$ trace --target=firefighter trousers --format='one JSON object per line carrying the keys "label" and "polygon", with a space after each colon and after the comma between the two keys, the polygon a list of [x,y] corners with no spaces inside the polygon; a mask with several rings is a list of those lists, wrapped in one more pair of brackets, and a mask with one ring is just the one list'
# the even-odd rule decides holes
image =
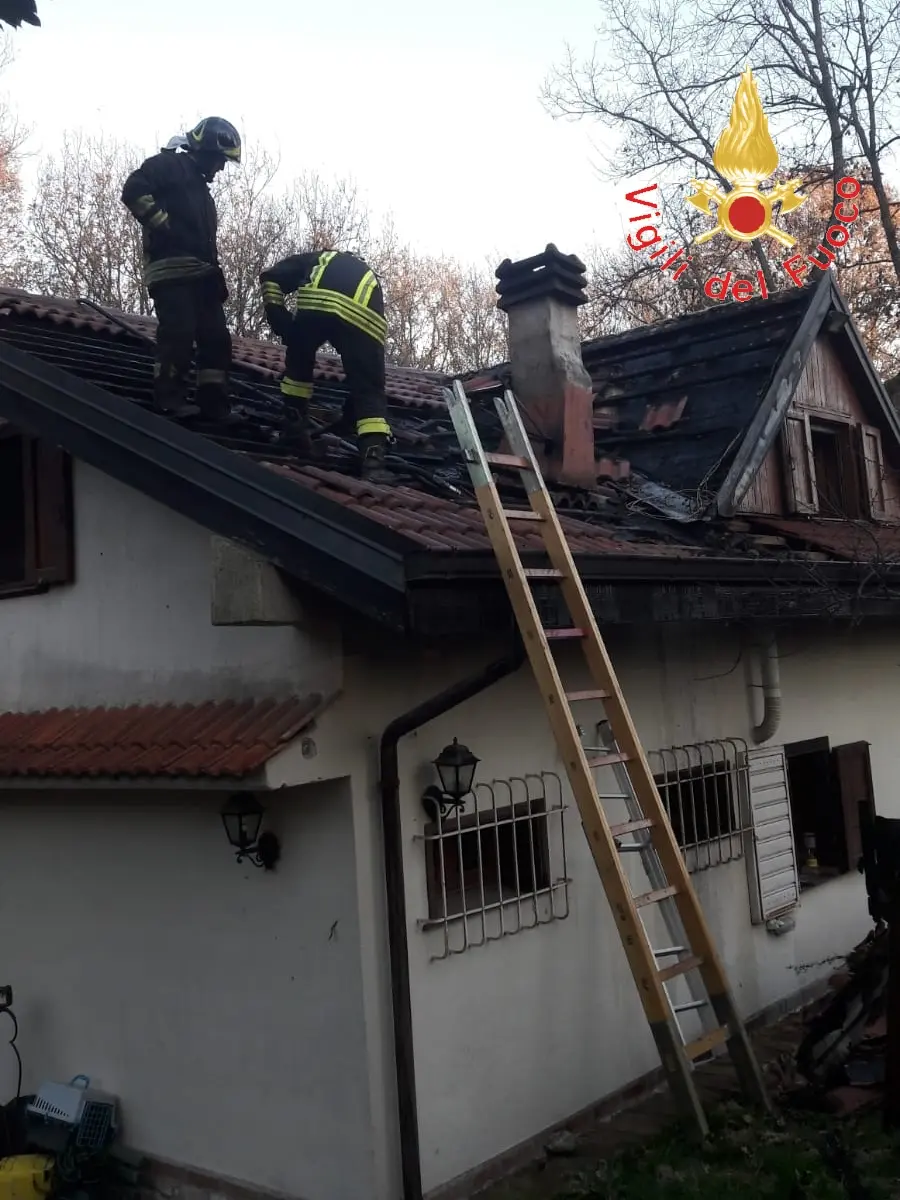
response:
{"label": "firefighter trousers", "polygon": [[386,419],[385,368],[385,352],[383,344],[343,319],[331,314],[302,310],[294,316],[286,341],[285,373],[281,386],[282,395],[290,418],[296,421],[305,420],[313,389],[313,375],[317,352],[326,342],[331,344],[341,357],[349,396],[350,414],[354,422],[357,438],[372,435],[390,436],[390,427]]}
{"label": "firefighter trousers", "polygon": [[205,413],[217,415],[228,408],[228,380],[233,346],[223,307],[223,281],[219,272],[213,275],[161,281],[149,287],[158,319],[155,397],[161,408],[171,408],[184,401],[195,345],[197,374],[197,403]]}

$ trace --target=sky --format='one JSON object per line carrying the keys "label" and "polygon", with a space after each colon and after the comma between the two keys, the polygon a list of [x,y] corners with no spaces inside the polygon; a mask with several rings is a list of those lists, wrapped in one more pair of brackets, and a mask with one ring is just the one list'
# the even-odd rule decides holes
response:
{"label": "sky", "polygon": [[257,143],[280,155],[284,176],[312,168],[327,178],[352,177],[376,215],[392,215],[399,234],[422,252],[447,253],[469,262],[531,256],[552,241],[564,252],[582,254],[620,229],[615,188],[598,180],[596,166],[604,157],[604,133],[595,123],[551,119],[539,101],[540,86],[568,43],[589,54],[602,0],[378,0],[335,0],[314,6],[299,0],[260,0],[256,5],[227,0],[38,0],[42,28],[23,27],[14,37],[15,60],[0,85],[33,132],[28,144],[32,167],[40,154],[54,151],[66,130],[83,129],[125,139],[151,155],[173,135],[206,115],[221,115],[238,125],[246,144]]}

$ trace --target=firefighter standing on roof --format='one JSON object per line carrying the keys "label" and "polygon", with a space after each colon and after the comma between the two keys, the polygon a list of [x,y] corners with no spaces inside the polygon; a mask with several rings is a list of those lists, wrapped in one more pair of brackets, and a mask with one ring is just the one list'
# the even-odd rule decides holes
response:
{"label": "firefighter standing on roof", "polygon": [[219,117],[209,117],[179,139],[172,139],[166,149],[147,160],[125,180],[121,199],[143,228],[144,281],[154,302],[158,321],[154,400],[159,410],[175,416],[193,416],[198,410],[185,403],[194,345],[197,353],[197,406],[206,417],[226,419],[230,412],[228,381],[232,349],[223,306],[229,294],[218,261],[216,207],[208,186],[227,162],[241,163],[241,139],[234,126]]}
{"label": "firefighter standing on roof", "polygon": [[[385,347],[386,327],[382,289],[377,277],[364,261],[349,253],[330,250],[290,256],[264,271],[260,276],[266,317],[272,329],[286,343],[286,364],[281,390],[288,413],[288,438],[301,453],[310,453],[308,414],[317,350],[327,342],[340,354],[348,387],[360,457],[362,477],[374,482],[391,480],[383,465],[386,447],[391,431],[386,418],[385,372]],[[297,293],[293,315],[285,308],[285,294]]]}

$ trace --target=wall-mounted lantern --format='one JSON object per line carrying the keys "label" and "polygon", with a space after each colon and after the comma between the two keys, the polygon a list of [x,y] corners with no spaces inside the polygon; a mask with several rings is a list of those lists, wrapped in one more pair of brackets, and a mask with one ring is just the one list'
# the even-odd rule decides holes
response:
{"label": "wall-mounted lantern", "polygon": [[237,863],[249,859],[255,866],[270,870],[274,868],[281,856],[281,846],[277,835],[269,830],[259,833],[265,809],[252,792],[240,792],[231,796],[221,809],[221,815],[228,841],[235,850]]}
{"label": "wall-mounted lantern", "polygon": [[466,797],[471,793],[475,770],[479,760],[467,747],[454,738],[452,744],[445,747],[433,762],[440,780],[440,787],[432,785],[425,789],[421,799],[426,813],[431,820],[436,820],[438,811],[443,819],[450,810],[463,808]]}

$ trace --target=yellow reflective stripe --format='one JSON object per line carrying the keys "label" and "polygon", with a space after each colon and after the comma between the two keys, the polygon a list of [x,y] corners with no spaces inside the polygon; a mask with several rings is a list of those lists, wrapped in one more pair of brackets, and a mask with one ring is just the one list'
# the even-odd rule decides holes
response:
{"label": "yellow reflective stripe", "polygon": [[343,294],[321,289],[311,293],[301,288],[297,293],[296,306],[297,311],[325,311],[337,315],[381,342],[385,341],[387,326],[385,319],[379,315],[354,303]]}
{"label": "yellow reflective stripe", "polygon": [[330,251],[321,253],[316,267],[312,271],[309,282],[304,286],[310,288],[318,288],[319,283],[326,267],[336,255],[337,251]]}
{"label": "yellow reflective stripe", "polygon": [[281,288],[277,283],[271,281],[267,281],[262,284],[262,293],[264,306],[277,306],[284,307],[284,294]]}
{"label": "yellow reflective stripe", "polygon": [[156,229],[168,222],[168,214],[164,211],[160,210],[155,213],[149,218],[148,223],[150,227]]}
{"label": "yellow reflective stripe", "polygon": [[156,205],[156,201],[152,195],[148,194],[139,197],[133,202],[132,210],[138,217],[142,217],[152,210]]}
{"label": "yellow reflective stripe", "polygon": [[368,286],[374,281],[374,274],[371,270],[367,270],[364,274],[352,298],[353,302],[365,307],[366,303],[363,299],[368,287],[368,294],[371,295],[372,288]]}
{"label": "yellow reflective stripe", "polygon": [[303,399],[308,399],[312,397],[314,385],[310,382],[303,382],[294,380],[288,377],[284,377],[281,383],[280,388],[282,394]]}
{"label": "yellow reflective stripe", "polygon": [[361,436],[377,434],[382,434],[390,437],[391,429],[387,421],[383,418],[365,418],[357,421],[356,426],[356,430],[357,436]]}
{"label": "yellow reflective stripe", "polygon": [[379,282],[373,271],[371,281],[366,291],[359,301],[362,307],[368,308],[374,292],[378,286]]}

